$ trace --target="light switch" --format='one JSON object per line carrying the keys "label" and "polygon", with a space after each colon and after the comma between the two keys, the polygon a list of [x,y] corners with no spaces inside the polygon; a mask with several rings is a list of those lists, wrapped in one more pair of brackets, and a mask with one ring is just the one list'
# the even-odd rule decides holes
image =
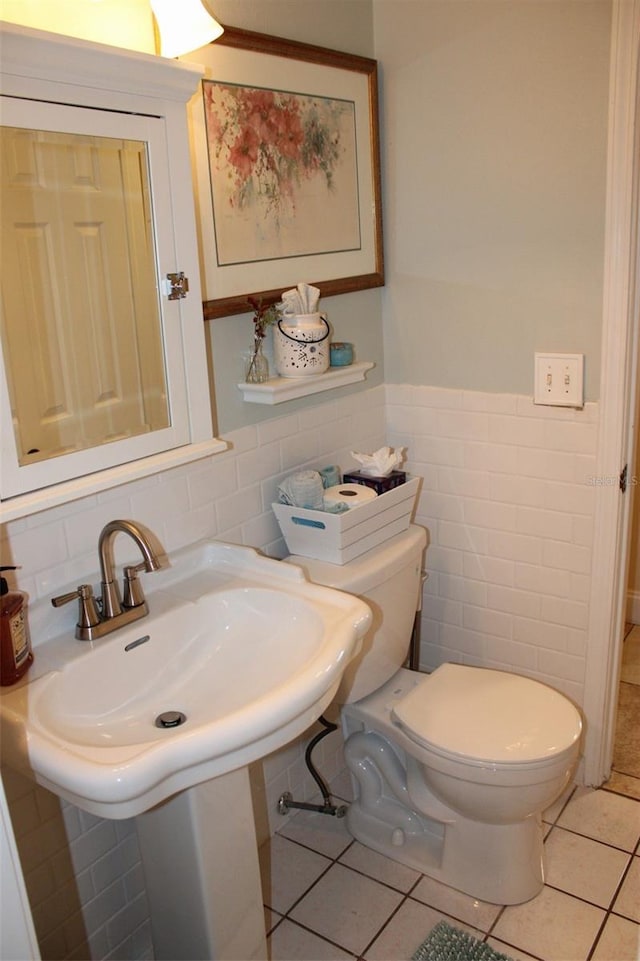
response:
{"label": "light switch", "polygon": [[538,353],[535,352],[534,403],[538,404],[582,408],[584,404],[583,387],[584,354],[574,354]]}

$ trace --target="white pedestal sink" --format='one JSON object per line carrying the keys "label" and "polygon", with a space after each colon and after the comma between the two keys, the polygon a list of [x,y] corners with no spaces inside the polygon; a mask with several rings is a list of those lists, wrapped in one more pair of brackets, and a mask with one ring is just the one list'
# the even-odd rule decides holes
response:
{"label": "white pedestal sink", "polygon": [[227,961],[261,961],[267,957],[263,905],[248,769],[243,768],[185,790],[138,817],[137,824],[149,902],[156,961],[207,961],[212,958]]}
{"label": "white pedestal sink", "polygon": [[[308,583],[300,569],[261,556],[254,550],[210,541],[172,555],[170,567],[145,578],[151,615],[96,642],[76,641],[71,626],[38,647],[33,668],[18,685],[0,692],[0,743],[2,761],[88,812],[111,818],[137,817],[151,905],[156,957],[170,959],[248,959],[266,956],[256,844],[246,766],[303,733],[331,702],[345,668],[356,652],[372,618],[369,608],[355,597]],[[163,714],[172,726],[162,727]]]}

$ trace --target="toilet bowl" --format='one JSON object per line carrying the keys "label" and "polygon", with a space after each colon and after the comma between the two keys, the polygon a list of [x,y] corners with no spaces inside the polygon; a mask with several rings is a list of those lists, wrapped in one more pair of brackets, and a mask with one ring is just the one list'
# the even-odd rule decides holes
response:
{"label": "toilet bowl", "polygon": [[518,904],[535,896],[543,886],[541,813],[562,793],[577,766],[582,725],[579,712],[564,695],[537,681],[504,671],[445,662],[429,675],[403,669],[419,597],[423,551],[427,540],[423,529],[414,526],[351,562],[340,566],[295,556],[286,559],[303,567],[312,581],[359,595],[373,607],[373,623],[362,650],[346,671],[337,696],[345,741],[345,757],[355,783],[356,796],[347,813],[347,828],[356,839],[381,853],[481,900],[502,904]]}

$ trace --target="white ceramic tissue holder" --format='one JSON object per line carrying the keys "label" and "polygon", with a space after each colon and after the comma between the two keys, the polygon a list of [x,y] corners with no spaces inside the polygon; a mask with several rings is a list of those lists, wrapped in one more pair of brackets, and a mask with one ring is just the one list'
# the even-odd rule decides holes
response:
{"label": "white ceramic tissue holder", "polygon": [[295,378],[324,373],[330,365],[329,325],[325,315],[319,312],[320,289],[305,283],[299,283],[296,287],[283,292],[280,307],[281,316],[274,329],[274,356],[277,373],[282,377]]}
{"label": "white ceramic tissue holder", "polygon": [[330,361],[329,336],[330,328],[325,316],[318,312],[307,314],[283,315],[274,327],[274,356],[277,373],[282,377],[289,378],[300,377],[322,373],[328,369]]}

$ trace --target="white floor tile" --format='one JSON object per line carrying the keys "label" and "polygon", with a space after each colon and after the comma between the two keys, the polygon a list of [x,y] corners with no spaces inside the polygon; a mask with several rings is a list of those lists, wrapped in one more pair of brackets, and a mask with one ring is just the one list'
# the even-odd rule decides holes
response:
{"label": "white floor tile", "polygon": [[[571,787],[544,815],[549,834],[545,845],[546,883],[541,895],[526,904],[503,908],[473,899],[373,851],[350,839],[343,820],[309,812],[299,812],[261,850],[261,857],[270,961],[348,961],[366,952],[364,961],[407,961],[441,917],[481,939],[492,929],[488,944],[517,961],[586,961],[593,949],[592,961],[640,961],[638,934],[640,927],[640,857],[631,855],[640,834],[640,802],[610,792]],[[619,891],[604,927],[605,911],[620,886]],[[349,779],[345,776],[342,790],[348,794]],[[334,797],[340,797],[333,782]]]}
{"label": "white floor tile", "polygon": [[628,854],[589,838],[561,829],[556,825],[545,844],[546,883],[601,907],[608,908],[614,896],[629,860]]}
{"label": "white floor tile", "polygon": [[640,929],[638,925],[624,918],[620,918],[614,915],[610,915],[592,957],[592,961],[638,961],[640,942],[639,937]]}
{"label": "white floor tile", "polygon": [[264,904],[284,915],[294,903],[327,868],[331,862],[326,858],[276,834],[269,844],[263,845],[260,850],[260,861]]}
{"label": "white floor tile", "polygon": [[633,858],[631,866],[620,891],[613,906],[613,911],[617,914],[623,915],[627,918],[640,923],[640,857],[637,856]]}
{"label": "white floor tile", "polygon": [[558,825],[584,835],[616,846],[628,851],[633,851],[640,837],[640,802],[607,791],[578,788],[558,820]]}
{"label": "white floor tile", "polygon": [[336,858],[351,844],[353,839],[346,829],[345,819],[323,814],[317,812],[299,811],[278,833],[279,835],[299,842],[332,859]]}
{"label": "white floor tile", "polygon": [[545,887],[539,896],[525,904],[507,907],[497,922],[492,932],[494,937],[546,961],[585,961],[597,935],[605,915],[604,911],[561,892]]}
{"label": "white floor tile", "polygon": [[274,930],[267,943],[269,961],[315,961],[352,961],[353,955],[342,950],[334,945],[286,919]]}
{"label": "white floor tile", "polygon": [[487,938],[487,944],[499,953],[505,954],[513,961],[539,961],[539,959],[535,958],[531,955],[512,946],[493,938]]}
{"label": "white floor tile", "polygon": [[475,937],[481,936],[488,931],[500,912],[501,907],[481,901],[427,877],[423,877],[411,894],[412,897],[437,909],[443,913],[464,923]]}
{"label": "white floor tile", "polygon": [[555,823],[555,822],[568,800],[576,789],[575,784],[571,784],[567,786],[558,799],[543,812],[542,817],[543,822],[551,824]]}
{"label": "white floor tile", "polygon": [[403,892],[408,893],[420,877],[420,872],[417,871],[390,859],[381,854],[370,849],[358,842],[354,843],[339,859],[341,863],[363,873],[372,878]]}
{"label": "white floor tile", "polygon": [[378,933],[402,900],[404,896],[339,864],[335,864],[330,869],[292,911],[290,917],[328,939],[357,954],[361,953]]}
{"label": "white floor tile", "polygon": [[442,918],[442,914],[435,909],[408,898],[403,904],[366,953],[365,958],[369,961],[409,961],[416,950],[426,938],[430,931]]}
{"label": "white floor tile", "polygon": [[283,916],[273,911],[269,908],[265,907],[264,909],[265,925],[265,930],[268,934],[276,925],[282,918]]}

